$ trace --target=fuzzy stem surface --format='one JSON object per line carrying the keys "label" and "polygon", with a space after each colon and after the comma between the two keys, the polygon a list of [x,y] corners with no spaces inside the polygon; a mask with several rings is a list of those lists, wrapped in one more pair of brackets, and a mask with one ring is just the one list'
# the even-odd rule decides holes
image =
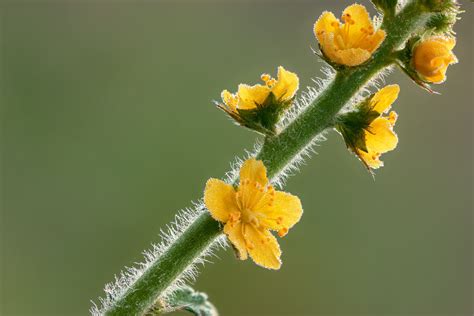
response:
{"label": "fuzzy stem surface", "polygon": [[[322,132],[333,125],[335,117],[344,105],[348,103],[354,95],[382,70],[393,63],[390,57],[393,51],[401,46],[415,30],[425,24],[431,14],[420,9],[419,1],[410,1],[399,14],[385,21],[382,26],[388,35],[371,60],[360,66],[338,71],[334,79],[318,97],[292,122],[277,136],[267,138],[257,158],[263,161],[267,169],[268,177],[273,179],[307,146]],[[199,216],[190,226],[168,249],[159,259],[152,264],[136,282],[132,284],[122,297],[117,300],[113,306],[106,311],[104,315],[141,315],[147,311],[161,295],[181,274],[222,233],[222,226],[206,212]]]}

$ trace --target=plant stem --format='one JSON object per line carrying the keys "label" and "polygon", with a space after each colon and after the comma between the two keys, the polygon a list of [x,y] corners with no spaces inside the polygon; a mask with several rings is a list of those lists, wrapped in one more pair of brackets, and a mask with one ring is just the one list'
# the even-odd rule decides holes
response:
{"label": "plant stem", "polygon": [[[381,46],[370,61],[363,65],[338,72],[334,79],[306,110],[278,135],[274,137],[267,138],[257,158],[263,161],[267,169],[268,177],[273,179],[318,135],[333,124],[335,117],[344,105],[371,79],[381,71],[393,62],[389,57],[393,51],[405,42],[412,32],[425,23],[430,13],[420,10],[418,1],[413,1],[408,3],[399,14],[383,23],[382,27],[388,35]],[[110,315],[141,315],[149,309],[164,290],[168,288],[180,275],[221,233],[221,225],[213,219],[207,212],[199,216],[196,220],[169,248],[127,291],[105,314]]]}

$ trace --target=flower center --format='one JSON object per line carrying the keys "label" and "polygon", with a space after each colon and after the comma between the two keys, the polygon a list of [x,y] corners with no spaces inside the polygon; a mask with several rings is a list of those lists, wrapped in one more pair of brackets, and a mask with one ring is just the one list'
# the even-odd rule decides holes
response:
{"label": "flower center", "polygon": [[254,214],[252,210],[248,209],[245,209],[241,211],[241,219],[244,223],[248,224],[252,224],[256,226],[254,227],[259,227],[260,225],[260,223],[257,216]]}
{"label": "flower center", "polygon": [[345,13],[347,14],[343,14],[341,18],[344,23],[342,28],[339,23],[335,21],[331,23],[332,27],[336,28],[335,34],[335,41],[339,49],[359,48],[366,38],[374,34],[374,29],[372,25],[367,28],[363,27],[360,28],[359,32],[353,30],[354,26],[356,22],[349,13]]}

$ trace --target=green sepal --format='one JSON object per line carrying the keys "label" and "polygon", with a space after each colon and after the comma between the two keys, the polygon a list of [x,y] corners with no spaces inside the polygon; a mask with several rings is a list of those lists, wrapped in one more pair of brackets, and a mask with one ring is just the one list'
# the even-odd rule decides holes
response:
{"label": "green sepal", "polygon": [[430,18],[426,24],[427,29],[431,30],[432,34],[447,34],[452,35],[454,34],[453,27],[457,19],[457,15],[452,13],[437,13]]}
{"label": "green sepal", "polygon": [[357,153],[357,149],[367,152],[367,149],[364,135],[372,121],[381,115],[381,114],[371,108],[370,103],[370,99],[374,96],[372,95],[365,100],[357,105],[355,111],[349,112],[340,115],[335,119],[337,120],[336,127],[343,137],[348,148]]}
{"label": "green sepal", "polygon": [[360,156],[360,151],[368,152],[365,139],[365,134],[366,132],[370,133],[369,125],[377,118],[381,116],[382,113],[375,111],[370,101],[373,98],[374,94],[372,94],[363,101],[356,105],[354,111],[348,112],[340,115],[336,117],[335,129],[342,135],[348,149],[354,153],[364,165],[369,172],[373,174],[372,170]]}
{"label": "green sepal", "polygon": [[283,102],[277,99],[273,93],[271,92],[262,104],[256,104],[256,107],[252,109],[237,109],[237,112],[230,111],[221,105],[218,106],[241,125],[248,128],[268,136],[275,136],[277,133],[277,124],[286,110],[292,105],[293,99]]}
{"label": "green sepal", "polygon": [[207,294],[195,291],[195,290],[188,286],[182,286],[171,294],[169,298],[165,300],[161,300],[151,309],[147,312],[146,316],[154,316],[179,311],[186,311],[196,316],[217,316],[218,314],[217,310],[213,304],[209,302]]}

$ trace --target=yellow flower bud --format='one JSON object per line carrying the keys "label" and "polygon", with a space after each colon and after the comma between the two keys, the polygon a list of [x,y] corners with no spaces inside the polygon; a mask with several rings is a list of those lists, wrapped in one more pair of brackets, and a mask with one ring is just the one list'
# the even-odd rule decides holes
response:
{"label": "yellow flower bud", "polygon": [[431,83],[441,83],[445,81],[446,77],[446,72],[449,65],[457,62],[457,58],[452,52],[456,42],[454,38],[442,37],[434,37],[421,41],[414,49],[412,60],[412,65],[422,79]]}

